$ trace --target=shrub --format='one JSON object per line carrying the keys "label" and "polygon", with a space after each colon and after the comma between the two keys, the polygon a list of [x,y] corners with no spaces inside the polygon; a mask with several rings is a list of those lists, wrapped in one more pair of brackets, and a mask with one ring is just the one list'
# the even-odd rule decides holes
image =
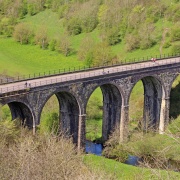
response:
{"label": "shrub", "polygon": [[180,28],[178,27],[176,27],[172,29],[171,36],[171,40],[172,42],[176,41],[180,41]]}
{"label": "shrub", "polygon": [[55,51],[55,49],[57,41],[54,39],[52,39],[49,43],[49,48],[51,51]]}
{"label": "shrub", "polygon": [[75,179],[79,180],[84,179],[88,180],[105,179],[105,174],[101,174],[101,170],[100,173],[89,168],[84,165],[83,160],[81,154],[77,154],[76,147],[72,144],[71,139],[66,139],[62,136],[52,136],[54,137],[48,135],[44,136],[33,136],[26,131],[22,130],[21,135],[20,141],[13,145],[12,144],[8,147],[4,147],[0,146],[0,179],[17,179],[46,179],[50,180],[59,179]]}
{"label": "shrub", "polygon": [[180,44],[175,44],[173,45],[172,46],[172,51],[171,49],[172,54],[180,54]]}
{"label": "shrub", "polygon": [[171,45],[172,44],[168,41],[166,41],[163,46],[163,48],[169,48]]}
{"label": "shrub", "polygon": [[0,141],[1,145],[7,145],[11,144],[16,141],[17,141],[19,133],[19,130],[17,128],[15,119],[14,121],[7,119],[5,120],[0,120]]}

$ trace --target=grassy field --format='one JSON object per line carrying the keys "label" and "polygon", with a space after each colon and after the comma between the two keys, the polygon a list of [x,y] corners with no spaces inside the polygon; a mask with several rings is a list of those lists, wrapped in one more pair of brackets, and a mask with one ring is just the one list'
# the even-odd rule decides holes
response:
{"label": "grassy field", "polygon": [[118,161],[108,159],[100,156],[91,155],[88,155],[84,156],[84,162],[89,166],[94,169],[98,170],[102,170],[106,172],[107,174],[111,174],[115,176],[119,180],[147,180],[154,179],[152,180],[165,179],[172,179],[177,180],[180,178],[180,174],[175,172],[159,170],[153,169],[139,168],[121,163],[117,162]]}
{"label": "grassy field", "polygon": [[82,61],[78,61],[76,56],[74,56],[66,57],[59,53],[55,51],[45,50],[40,49],[38,46],[30,45],[22,45],[16,42],[11,38],[3,38],[1,35],[0,40],[0,73],[3,73],[7,75],[13,76],[30,74],[37,73],[42,72],[40,73],[66,68],[67,70],[70,66],[71,68],[75,67],[78,68],[79,66],[83,66],[83,62]]}
{"label": "grassy field", "polygon": [[[13,76],[19,74],[27,74],[32,73],[30,74],[41,72],[62,68],[77,67],[83,65],[83,61],[78,61],[76,54],[66,57],[59,53],[55,51],[45,50],[40,49],[39,46],[29,45],[21,45],[11,38],[4,38],[0,35],[0,73],[2,73]],[[20,21],[22,22],[26,22],[34,31],[38,31],[39,28],[43,27],[47,29],[49,39],[56,38],[63,34],[65,30],[63,26],[63,20],[58,18],[58,15],[50,10],[45,11],[41,12],[34,16],[28,16]],[[130,52],[126,52],[125,47],[124,40],[121,43],[111,47],[112,48],[112,52],[118,56],[119,60],[132,59],[140,59],[148,57],[155,56],[160,54],[159,47],[160,49],[160,43],[147,50],[143,50],[139,49],[135,51]],[[73,49],[77,52],[82,39],[88,35],[90,35],[96,42],[100,42],[99,33],[98,29],[96,29],[92,32],[87,34],[83,33],[79,35],[70,37]],[[162,36],[162,28],[166,27],[170,27],[171,24],[168,22],[160,22],[159,20],[156,24],[158,31],[159,36]],[[171,52],[171,47],[165,49],[161,49],[163,54],[167,54]],[[8,68],[6,67],[8,63]]]}

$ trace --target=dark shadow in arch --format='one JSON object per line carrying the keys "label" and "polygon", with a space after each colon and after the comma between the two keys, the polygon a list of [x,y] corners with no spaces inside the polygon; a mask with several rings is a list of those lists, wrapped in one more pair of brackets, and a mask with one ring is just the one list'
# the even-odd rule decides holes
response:
{"label": "dark shadow in arch", "polygon": [[121,109],[122,103],[122,99],[121,94],[119,90],[115,85],[109,84],[103,84],[105,85],[101,85],[100,87],[102,91],[103,97],[103,114],[102,131],[102,141],[104,141],[108,140],[109,136],[116,127],[120,127]]}
{"label": "dark shadow in arch", "polygon": [[59,108],[60,114],[60,129],[63,133],[65,135],[69,137],[72,136],[73,142],[73,143],[77,143],[78,141],[78,135],[79,117],[79,106],[77,101],[75,97],[71,94],[67,92],[59,92],[57,93],[56,94],[57,98],[58,98],[60,109]]}
{"label": "dark shadow in arch", "polygon": [[9,103],[8,104],[8,105],[10,109],[12,117],[12,120],[16,119],[20,119],[22,121],[22,125],[31,128],[33,127],[33,117],[31,112],[29,108],[24,104],[20,102],[11,102]]}
{"label": "dark shadow in arch", "polygon": [[170,113],[169,111],[170,115],[170,119],[171,117],[175,119],[180,115],[180,81],[177,86],[171,89],[170,98]]}

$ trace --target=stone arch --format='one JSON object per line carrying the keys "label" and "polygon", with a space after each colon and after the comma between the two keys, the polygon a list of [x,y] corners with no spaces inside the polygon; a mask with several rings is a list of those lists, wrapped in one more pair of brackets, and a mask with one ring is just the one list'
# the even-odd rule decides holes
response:
{"label": "stone arch", "polygon": [[75,95],[70,92],[66,91],[59,91],[57,90],[47,96],[44,100],[41,106],[40,111],[40,115],[41,117],[42,110],[48,100],[54,95],[56,95],[59,105],[59,112],[60,116],[59,117],[60,127],[60,131],[65,135],[69,137],[72,137],[74,143],[77,143],[78,139],[78,134],[79,118],[79,114],[81,107],[80,109],[79,103]]}
{"label": "stone arch", "polygon": [[85,107],[87,107],[87,104],[90,97],[96,88],[100,87],[103,97],[103,114],[102,131],[102,140],[105,141],[109,138],[108,137],[115,127],[119,127],[120,125],[121,112],[122,100],[122,95],[121,91],[117,85],[113,83],[109,82],[110,83],[102,83],[97,86],[93,86],[95,87],[89,92],[87,100]]}
{"label": "stone arch", "polygon": [[19,118],[22,122],[23,125],[29,127],[29,128],[33,128],[34,126],[34,117],[33,113],[31,109],[26,103],[19,101],[10,101],[6,103],[9,107],[11,112],[12,120]]}
{"label": "stone arch", "polygon": [[[161,110],[162,100],[166,95],[165,88],[164,84],[158,76],[141,76],[141,77],[137,79],[134,83],[134,85],[140,80],[142,81],[144,90],[144,102],[143,119],[143,123],[142,125],[144,129],[152,128],[153,129],[158,129],[159,127]],[[133,86],[131,90],[132,93],[132,90],[134,86]]]}
{"label": "stone arch", "polygon": [[56,95],[58,99],[60,106],[60,116],[61,126],[60,126],[63,133],[69,136],[72,136],[74,144],[75,143],[77,143],[78,139],[78,134],[79,118],[79,114],[80,108],[78,102],[74,96],[71,93],[67,92],[63,91],[65,92],[60,92],[56,93]]}
{"label": "stone arch", "polygon": [[[180,81],[178,76],[180,76],[178,73],[172,80],[169,84],[169,90],[170,104],[170,108],[169,106],[170,110],[169,115],[170,119],[175,119],[179,116],[180,112],[179,108],[180,94],[179,95],[180,89]],[[176,81],[176,80],[178,77],[178,81]],[[175,84],[175,80],[176,82]]]}

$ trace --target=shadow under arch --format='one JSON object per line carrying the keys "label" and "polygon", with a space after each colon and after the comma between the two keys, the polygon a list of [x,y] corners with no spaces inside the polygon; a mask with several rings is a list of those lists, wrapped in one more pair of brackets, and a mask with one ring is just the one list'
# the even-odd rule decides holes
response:
{"label": "shadow under arch", "polygon": [[57,92],[56,95],[58,99],[60,106],[60,126],[61,130],[64,134],[68,136],[72,136],[73,140],[73,143],[77,143],[78,141],[78,135],[79,117],[79,107],[78,103],[76,99],[71,93],[67,92]]}
{"label": "shadow under arch", "polygon": [[175,79],[172,85],[172,87],[170,93],[170,108],[169,117],[175,119],[180,115],[180,75],[178,75]]}
{"label": "shadow under arch", "polygon": [[[100,87],[101,91],[102,91],[103,101],[102,110],[103,108],[102,126],[102,140],[103,142],[107,140],[108,140],[109,136],[113,130],[117,127],[119,128],[120,126],[121,111],[122,101],[122,97],[120,91],[117,86],[113,84],[108,83],[106,84],[102,84],[94,89],[89,96],[90,99],[91,94],[99,87]],[[89,101],[89,99],[88,99],[87,103]],[[86,108],[87,106],[87,104],[86,103]]]}
{"label": "shadow under arch", "polygon": [[16,119],[20,119],[22,121],[22,125],[25,126],[27,126],[29,128],[33,128],[34,125],[33,118],[34,120],[33,115],[29,107],[25,104],[21,102],[13,101],[14,102],[10,102],[6,104],[9,106],[11,112],[12,120]]}
{"label": "shadow under arch", "polygon": [[160,120],[161,108],[162,98],[166,97],[165,96],[165,93],[164,88],[162,83],[157,77],[151,76],[145,76],[140,79],[138,79],[142,81],[144,93],[144,100],[143,115],[143,119],[141,123],[139,125],[141,129],[146,130],[150,129],[152,130],[156,130],[159,128]]}
{"label": "shadow under arch", "polygon": [[60,92],[56,92],[49,97],[45,102],[42,107],[40,118],[41,118],[42,112],[43,109],[48,100],[54,95],[57,97],[58,104],[59,120],[59,132],[63,133],[66,137],[72,137],[73,141],[73,143],[76,143],[77,145],[78,139],[78,135],[79,117],[79,106],[75,96],[68,92],[64,91],[58,91]]}

